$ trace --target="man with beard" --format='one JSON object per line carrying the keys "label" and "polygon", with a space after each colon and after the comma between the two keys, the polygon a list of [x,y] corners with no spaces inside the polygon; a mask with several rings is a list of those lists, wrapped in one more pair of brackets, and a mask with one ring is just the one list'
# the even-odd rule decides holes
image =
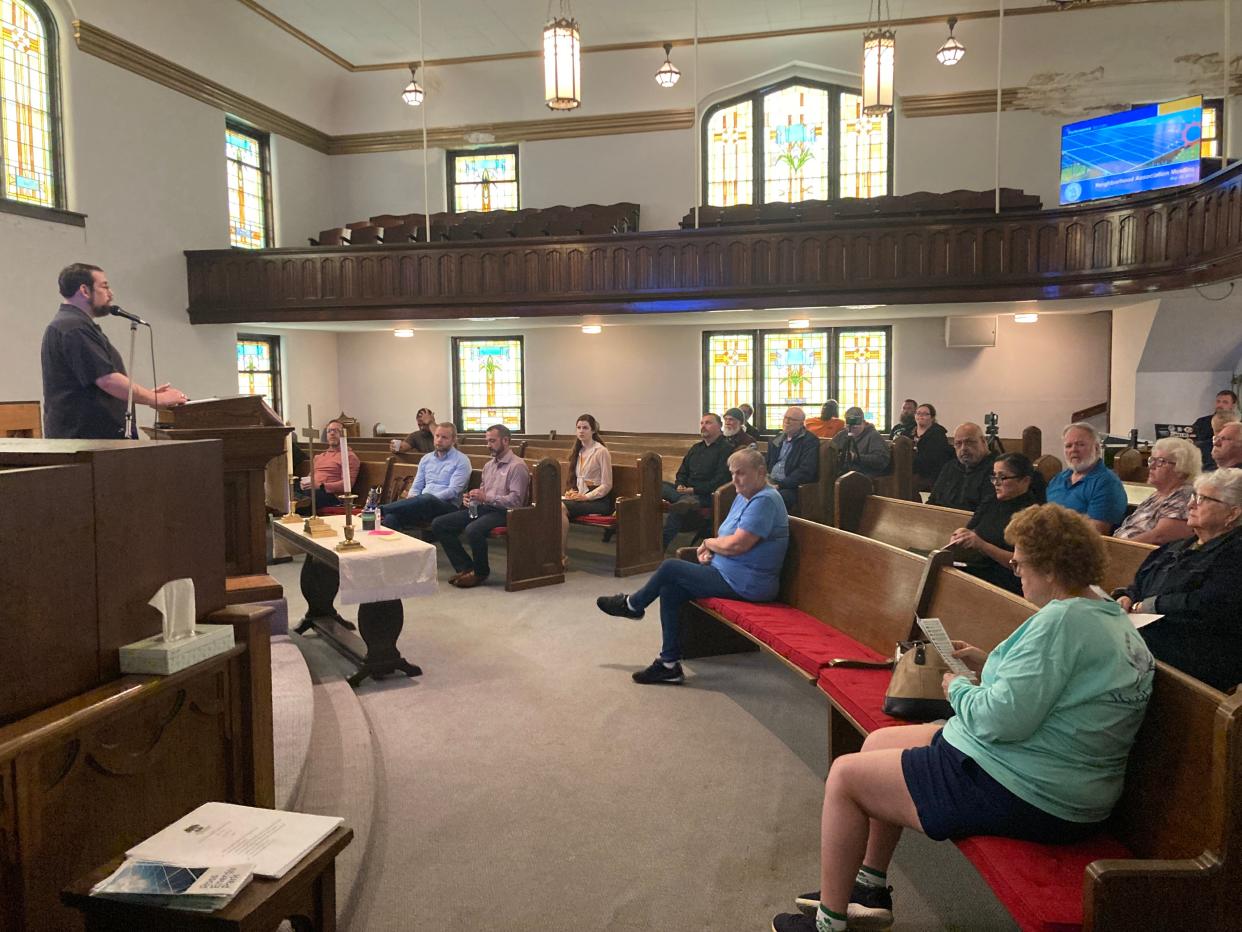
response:
{"label": "man with beard", "polygon": [[746,432],[745,417],[742,411],[738,408],[730,408],[724,413],[722,432],[725,439],[736,449],[744,448],[754,443],[752,437]]}
{"label": "man with beard", "polygon": [[995,454],[989,453],[983,429],[976,423],[964,422],[955,429],[953,436],[955,459],[945,464],[941,469],[928,500],[929,504],[975,512],[981,503],[996,498],[992,480],[992,470]]}
{"label": "man with beard", "polygon": [[1102,534],[1111,534],[1124,518],[1127,502],[1125,490],[1118,476],[1103,463],[1101,438],[1091,425],[1080,422],[1069,425],[1063,432],[1063,446],[1068,467],[1051,480],[1047,492],[1047,501],[1083,513]]}
{"label": "man with beard", "polygon": [[436,449],[435,445],[434,432],[437,425],[434,414],[429,408],[424,407],[419,409],[416,415],[416,430],[412,432],[403,440],[392,440],[391,449],[396,453],[414,452],[429,453]]}
{"label": "man with beard", "polygon": [[916,428],[915,416],[918,406],[917,400],[907,398],[903,402],[898,422],[890,429],[890,440],[903,435],[914,437]]}
{"label": "man with beard", "polygon": [[693,445],[683,459],[673,483],[665,481],[662,488],[663,499],[671,503],[663,530],[663,546],[665,550],[676,536],[684,530],[694,530],[703,525],[699,510],[712,507],[712,495],[718,487],[730,481],[728,457],[736,449],[722,434],[722,420],[716,413],[703,414],[700,423],[701,440]]}

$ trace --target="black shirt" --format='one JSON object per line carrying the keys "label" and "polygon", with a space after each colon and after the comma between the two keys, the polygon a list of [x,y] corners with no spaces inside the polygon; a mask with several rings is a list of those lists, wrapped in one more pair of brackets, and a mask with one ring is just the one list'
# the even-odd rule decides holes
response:
{"label": "black shirt", "polygon": [[1194,443],[1199,448],[1202,459],[1202,467],[1204,471],[1210,471],[1216,468],[1212,453],[1213,430],[1211,424],[1214,415],[1206,415],[1195,420],[1192,426],[1194,434]]}
{"label": "black shirt", "polygon": [[992,467],[996,456],[990,453],[978,464],[968,470],[956,458],[945,464],[936,480],[928,504],[974,512],[983,501],[996,498],[992,480]]}
{"label": "black shirt", "polygon": [[44,435],[48,438],[89,439],[122,439],[125,425],[125,400],[112,397],[95,384],[96,380],[114,372],[125,373],[121,356],[95,321],[85,312],[73,305],[63,303],[45,331],[41,349],[44,403]]}
{"label": "black shirt", "polygon": [[929,484],[934,483],[946,463],[955,459],[955,453],[951,443],[948,439],[946,429],[938,423],[932,423],[920,438],[915,431],[909,434],[914,443],[913,474]]}
{"label": "black shirt", "polygon": [[[1039,503],[1035,495],[1029,491],[1010,500],[1001,501],[994,498],[981,503],[968,523],[967,528],[973,530],[984,541],[1005,550],[1011,550],[1011,546],[1004,538],[1004,531],[1012,517],[1023,509]],[[954,551],[957,559],[967,564],[965,571],[1017,594],[1022,594],[1021,581],[1007,566],[1003,566],[988,556],[978,551],[959,548]]]}
{"label": "black shirt", "polygon": [[735,448],[722,434],[713,444],[709,445],[702,441],[695,443],[686,454],[676,475],[676,485],[690,487],[699,495],[710,495],[721,485],[730,481],[730,474],[727,462],[729,456],[734,452]]}

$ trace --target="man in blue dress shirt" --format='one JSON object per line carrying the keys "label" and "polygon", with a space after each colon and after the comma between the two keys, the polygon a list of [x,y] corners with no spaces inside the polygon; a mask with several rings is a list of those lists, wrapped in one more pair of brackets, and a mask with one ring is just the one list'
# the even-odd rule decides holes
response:
{"label": "man in blue dress shirt", "polygon": [[454,424],[444,422],[435,427],[433,451],[423,455],[407,498],[381,507],[382,525],[395,530],[405,531],[416,526],[425,525],[440,516],[456,511],[461,505],[462,495],[471,477],[471,464],[467,456],[455,447],[456,433]]}
{"label": "man in blue dress shirt", "polygon": [[1091,425],[1079,422],[1069,425],[1063,432],[1063,445],[1068,468],[1059,473],[1048,485],[1047,502],[1058,504],[1085,515],[1102,534],[1109,535],[1123,521],[1127,504],[1127,497],[1123,486],[1116,473],[1106,467],[1102,459],[1102,445],[1100,436]]}

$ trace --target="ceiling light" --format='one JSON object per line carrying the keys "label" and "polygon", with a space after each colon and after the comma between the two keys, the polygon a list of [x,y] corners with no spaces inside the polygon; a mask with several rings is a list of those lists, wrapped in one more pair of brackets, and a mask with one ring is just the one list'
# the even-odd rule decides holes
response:
{"label": "ceiling light", "polygon": [[1014,315],[1014,322],[1024,324],[1038,322],[1038,313],[1020,313]]}
{"label": "ceiling light", "polygon": [[580,328],[583,334],[599,334],[603,331],[601,325],[596,324],[594,325],[584,325]]}
{"label": "ceiling light", "polygon": [[661,87],[670,88],[674,86],[680,78],[680,71],[672,64],[670,59],[672,44],[667,42],[663,44],[666,55],[666,60],[657,71],[654,76],[656,81]]}
{"label": "ceiling light", "polygon": [[880,15],[888,10],[888,0],[874,0],[873,7],[875,14],[873,26],[864,33],[863,83],[862,90],[864,115],[875,117],[888,115],[893,109],[893,80],[895,56],[895,31],[882,25],[889,17]]}
{"label": "ceiling light", "polygon": [[841,306],[845,309],[852,310],[867,310],[885,307],[885,305],[879,304],[856,304],[854,305],[847,305]]}
{"label": "ceiling light", "polygon": [[414,335],[414,329],[402,328],[393,330],[393,336],[400,338],[412,338]]}
{"label": "ceiling light", "polygon": [[402,99],[408,106],[420,106],[424,98],[424,93],[423,89],[416,79],[416,75],[417,65],[411,64],[410,66],[411,80],[402,93]]}
{"label": "ceiling light", "polygon": [[953,30],[957,22],[957,17],[948,17],[949,36],[936,53],[936,57],[941,64],[947,66],[952,66],[958,63],[964,55],[966,50],[964,45],[953,35]]}
{"label": "ceiling light", "polygon": [[543,36],[545,87],[545,103],[550,110],[567,110],[577,108],[581,102],[580,77],[580,35],[577,23],[567,11],[568,0],[561,0],[561,16],[548,22],[544,27]]}
{"label": "ceiling light", "polygon": [[791,329],[807,329],[810,325],[810,321],[807,319],[790,319],[787,326]]}

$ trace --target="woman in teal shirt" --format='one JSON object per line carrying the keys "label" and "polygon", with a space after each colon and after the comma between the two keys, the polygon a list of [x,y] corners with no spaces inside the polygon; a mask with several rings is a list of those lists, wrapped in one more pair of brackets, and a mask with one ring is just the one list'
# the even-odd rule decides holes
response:
{"label": "woman in teal shirt", "polygon": [[1037,612],[989,654],[959,641],[955,652],[979,677],[946,674],[943,688],[955,714],[947,723],[886,728],[869,735],[860,753],[843,756],[833,763],[825,791],[821,837],[821,893],[799,896],[797,904],[815,915],[785,914],[773,920],[774,932],[825,932],[853,928],[891,924],[891,889],[885,885],[886,870],[904,827],[914,828],[937,840],[989,834],[1049,843],[1075,841],[1096,832],[1121,794],[1127,758],[1151,693],[1155,661],[1119,604],[1094,597],[1088,588],[1102,577],[1106,560],[1098,534],[1084,517],[1054,503],[1025,509],[1010,521],[1004,537],[1014,548],[1013,568]]}

